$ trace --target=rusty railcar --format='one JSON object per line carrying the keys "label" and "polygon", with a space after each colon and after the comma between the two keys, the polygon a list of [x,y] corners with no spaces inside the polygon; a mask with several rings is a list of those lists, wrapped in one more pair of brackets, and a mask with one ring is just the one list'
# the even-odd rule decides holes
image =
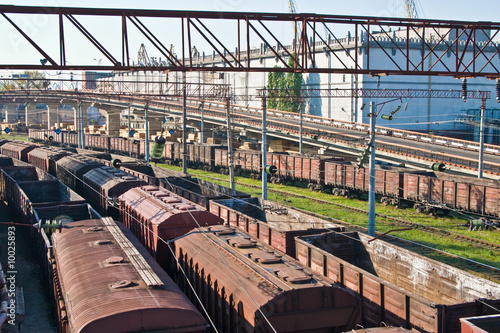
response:
{"label": "rusty railcar", "polygon": [[181,196],[186,199],[204,207],[208,210],[210,206],[210,202],[213,200],[219,200],[233,198],[250,198],[249,194],[235,190],[197,178],[175,178],[172,177],[168,178],[164,178],[160,180],[160,186]]}
{"label": "rusty railcar", "polygon": [[[328,279],[301,265],[293,259],[252,238],[236,228],[228,226],[214,226],[197,229],[197,233],[191,233],[175,241],[175,249],[179,264],[186,273],[218,331],[229,332],[339,332],[351,329],[361,320],[360,299],[351,292],[333,283]],[[189,296],[193,295],[184,280],[179,279],[178,283]]]}
{"label": "rusty railcar", "polygon": [[32,222],[33,208],[40,207],[58,205],[69,205],[85,203],[84,198],[80,196],[62,183],[57,179],[41,170],[31,166],[15,166],[2,169],[1,179],[3,198],[21,218],[22,222]]}
{"label": "rusty railcar", "polygon": [[120,219],[141,241],[153,256],[162,266],[166,268],[170,267],[172,258],[167,245],[165,242],[184,235],[197,227],[221,224],[223,219],[209,212],[203,207],[193,203],[163,188],[148,185],[135,188],[129,190],[119,197]]}
{"label": "rusty railcar", "polygon": [[[237,149],[233,151],[233,163],[236,173],[249,173],[252,179],[259,179],[262,166],[262,152],[254,150],[241,150]],[[222,170],[222,173],[227,173],[228,167],[228,152],[227,147],[224,149],[216,149],[214,157],[215,161],[215,165],[214,165],[217,169]]]}
{"label": "rusty railcar", "polygon": [[485,179],[471,179],[470,177],[430,173],[422,175],[409,173],[404,175],[404,199],[418,201],[415,205],[416,210],[427,212],[430,208],[425,204],[430,204],[434,206],[439,206],[444,209],[461,210],[493,217],[500,218],[500,181]]}
{"label": "rusty railcar", "polygon": [[295,236],[316,234],[331,230],[340,231],[344,231],[344,227],[300,212],[291,207],[276,203],[255,198],[239,199],[240,198],[233,199],[219,200],[210,202],[210,211],[214,214],[221,217],[226,223],[241,229],[263,242],[293,257],[295,256]]}
{"label": "rusty railcar", "polygon": [[335,233],[331,232],[319,235],[296,237],[296,257],[303,264],[360,295],[363,301],[363,326],[368,327],[377,327],[383,323],[397,327],[411,328],[420,332],[449,333],[460,333],[459,317],[494,314],[493,308],[500,306],[500,285],[458,269],[380,240],[371,243],[372,237],[359,233]]}
{"label": "rusty railcar", "polygon": [[166,141],[164,150],[163,155],[167,163],[174,164],[178,164],[183,161],[181,160],[183,159],[182,154],[182,144],[178,142],[167,142]]}
{"label": "rusty railcar", "polygon": [[161,182],[165,179],[180,178],[188,178],[190,177],[181,172],[170,170],[164,168],[158,167],[151,165],[146,165],[145,163],[137,161],[136,162],[130,161],[122,162],[119,167],[123,171],[135,176],[146,181],[151,185],[160,186]]}
{"label": "rusty railcar", "polygon": [[88,201],[98,212],[104,216],[110,216],[118,218],[117,205],[117,198],[130,189],[148,184],[147,182],[118,169],[107,166],[102,166],[88,171],[83,175],[84,185],[84,196]]}
{"label": "rusty railcar", "polygon": [[271,152],[267,154],[267,164],[276,166],[278,170],[276,174],[270,178],[271,182],[282,183],[292,181],[307,182],[310,189],[317,189],[324,186],[325,172],[325,163],[328,161],[343,161],[344,158],[318,156],[303,154],[295,154]]}
{"label": "rusty railcar", "polygon": [[481,316],[474,317],[460,318],[461,326],[461,333],[484,333],[495,332],[499,331],[500,325],[500,316],[498,313],[497,315]]}
{"label": "rusty railcar", "polygon": [[54,274],[54,285],[60,332],[77,332],[81,333],[110,332],[205,332],[207,324],[202,315],[147,252],[135,236],[120,223],[109,218],[69,222],[70,229],[65,228],[59,233],[52,233],[52,246],[49,254]]}
{"label": "rusty railcar", "polygon": [[188,160],[192,166],[204,168],[207,170],[213,170],[215,165],[215,151],[219,149],[226,149],[227,151],[227,146],[220,145],[216,144],[200,143],[193,143],[188,145],[187,146],[187,154]]}
{"label": "rusty railcar", "polygon": [[7,142],[0,146],[0,151],[3,155],[28,163],[28,153],[39,146],[33,144],[18,142]]}
{"label": "rusty railcar", "polygon": [[103,164],[94,160],[89,159],[82,156],[74,155],[76,156],[68,156],[64,157],[57,161],[56,166],[56,170],[57,178],[65,184],[76,191],[78,193],[82,195],[84,192],[83,175],[92,169],[97,168],[103,166]]}
{"label": "rusty railcar", "polygon": [[35,149],[34,149],[28,153],[28,162],[32,165],[39,168],[48,173],[56,177],[56,162],[63,157],[71,155],[77,152],[73,149],[58,149],[46,147],[40,147]]}

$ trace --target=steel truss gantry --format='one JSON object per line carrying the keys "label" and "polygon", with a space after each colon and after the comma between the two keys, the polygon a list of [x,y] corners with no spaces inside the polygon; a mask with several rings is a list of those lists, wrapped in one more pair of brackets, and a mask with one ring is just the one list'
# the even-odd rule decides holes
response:
{"label": "steel truss gantry", "polygon": [[[264,72],[352,73],[378,76],[387,75],[435,75],[465,78],[470,77],[500,78],[500,23],[412,19],[330,15],[188,11],[46,7],[0,5],[0,26],[2,31],[13,30],[40,53],[41,59],[34,59],[32,63],[14,63],[4,60],[8,53],[0,54],[0,69],[75,70],[141,70],[188,71]],[[20,22],[29,16],[41,15],[57,24],[58,32],[59,56],[36,39],[45,33],[41,31],[35,36],[30,36]],[[68,62],[68,26],[82,35],[102,54],[104,60],[97,63],[91,54],[83,63],[75,65]],[[132,38],[138,34],[142,40],[147,40],[166,61],[139,66],[130,61]],[[111,46],[99,41],[100,35],[91,33],[92,23],[92,19],[106,19],[110,25],[121,31],[121,46]],[[276,23],[300,23],[299,40],[294,42],[291,36],[280,38]],[[151,26],[151,19],[172,21],[174,27],[166,36],[159,37]],[[316,60],[317,52],[326,52],[333,55],[335,61],[331,68]],[[251,59],[272,56],[282,68],[275,67],[275,63],[261,64]],[[207,56],[192,51],[195,43],[203,43],[206,47]],[[216,19],[216,25],[228,27],[222,31],[213,27]],[[172,43],[180,55],[172,52]],[[291,67],[287,61],[290,57],[294,60]],[[229,38],[227,31],[235,32]]]}

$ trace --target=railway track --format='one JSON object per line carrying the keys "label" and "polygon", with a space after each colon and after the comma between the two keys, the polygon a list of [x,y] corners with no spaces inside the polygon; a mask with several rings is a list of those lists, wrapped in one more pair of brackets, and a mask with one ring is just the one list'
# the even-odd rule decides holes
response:
{"label": "railway track", "polygon": [[[458,268],[500,283],[500,269],[492,266],[469,259],[451,254],[425,245],[389,235],[384,235],[384,240],[401,247],[434,259],[451,265]],[[381,222],[387,225],[415,229],[442,237],[445,237],[469,244],[471,246],[482,249],[487,249],[500,255],[500,245],[464,235],[437,228],[382,214],[377,214],[377,222]],[[268,191],[285,196],[306,199],[325,205],[333,206],[359,213],[368,215],[368,211],[361,209],[324,200],[284,191],[268,188]],[[329,220],[334,223],[344,225],[348,231],[354,231],[367,233],[367,228],[344,221],[295,207],[293,209],[301,211],[307,214]],[[260,186],[243,183],[236,183],[239,185],[259,189]],[[227,181],[224,179],[208,176],[202,176],[210,179],[220,181]]]}

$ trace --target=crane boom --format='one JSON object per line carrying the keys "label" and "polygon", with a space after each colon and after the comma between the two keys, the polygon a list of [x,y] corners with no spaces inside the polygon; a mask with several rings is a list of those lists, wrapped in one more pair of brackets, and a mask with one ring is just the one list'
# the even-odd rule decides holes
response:
{"label": "crane boom", "polygon": [[407,18],[411,19],[418,18],[418,15],[416,7],[414,0],[404,0],[406,13]]}

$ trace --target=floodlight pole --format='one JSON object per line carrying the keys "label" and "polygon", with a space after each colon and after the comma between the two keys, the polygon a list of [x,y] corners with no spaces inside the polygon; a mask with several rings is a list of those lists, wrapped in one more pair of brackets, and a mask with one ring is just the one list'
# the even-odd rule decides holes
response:
{"label": "floodlight pole", "polygon": [[370,104],[370,138],[369,147],[370,151],[369,168],[369,201],[368,234],[371,236],[375,236],[375,125],[377,113],[376,104],[372,101]]}
{"label": "floodlight pole", "polygon": [[149,102],[146,102],[145,107],[145,155],[146,165],[149,165],[150,160],[149,145],[149,110],[148,112],[149,106]]}
{"label": "floodlight pole", "polygon": [[230,186],[231,190],[235,190],[234,170],[233,159],[233,153],[231,129],[230,112],[230,99],[228,96],[226,99],[226,106],[227,128],[227,133],[228,155],[228,163],[230,182]]}
{"label": "floodlight pole", "polygon": [[182,91],[183,99],[183,109],[182,113],[183,119],[183,129],[182,134],[183,132],[182,145],[182,172],[187,175],[187,132],[186,134],[187,128],[187,109],[186,102],[187,98],[186,87],[186,72],[182,72],[183,92]]}
{"label": "floodlight pole", "polygon": [[267,132],[266,128],[267,104],[267,99],[265,95],[262,99],[262,148],[261,146],[262,152],[262,199],[267,201],[267,175],[266,171],[267,157]]}

